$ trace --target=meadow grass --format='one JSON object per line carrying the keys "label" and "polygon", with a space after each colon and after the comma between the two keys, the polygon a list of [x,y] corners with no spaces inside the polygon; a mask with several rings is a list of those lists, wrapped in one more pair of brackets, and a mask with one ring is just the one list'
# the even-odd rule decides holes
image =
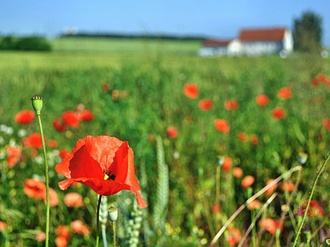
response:
{"label": "meadow grass", "polygon": [[[56,139],[58,147],[50,149],[50,186],[56,190],[60,199],[59,205],[51,208],[51,246],[54,245],[55,229],[58,225],[69,225],[72,220],[80,219],[90,226],[92,234],[83,238],[73,234],[70,239],[71,246],[89,246],[95,243],[95,223],[96,196],[90,189],[79,186],[70,190],[79,192],[84,198],[85,206],[81,208],[67,208],[62,201],[66,193],[58,189],[57,184],[62,178],[54,173],[54,165],[60,161],[58,150],[71,150],[77,140],[86,136],[108,134],[129,142],[135,153],[136,168],[144,197],[148,200],[149,208],[142,210],[143,223],[138,229],[140,246],[199,246],[208,244],[228,218],[253,194],[265,186],[268,179],[277,177],[299,164],[296,157],[302,152],[308,154],[308,160],[303,166],[300,180],[296,174],[284,179],[298,184],[294,198],[290,198],[290,192],[285,192],[278,188],[276,199],[269,204],[261,217],[279,219],[285,204],[285,230],[275,238],[283,246],[288,246],[294,237],[300,218],[295,215],[299,209],[306,201],[314,175],[329,149],[329,133],[322,124],[323,120],[329,118],[329,88],[323,85],[311,86],[311,79],[321,73],[330,76],[329,61],[312,56],[298,56],[283,60],[277,56],[261,57],[232,57],[202,58],[194,55],[198,44],[190,42],[185,49],[182,44],[162,42],[150,43],[144,41],[100,40],[81,39],[77,40],[53,40],[55,50],[49,53],[4,52],[0,54],[0,115],[2,124],[13,128],[13,134],[2,132],[1,155],[0,221],[6,221],[10,228],[2,234],[4,244],[14,243],[18,246],[37,245],[34,232],[44,230],[43,205],[37,201],[27,197],[22,190],[25,178],[40,176],[42,169],[36,157],[31,156],[30,150],[21,146],[22,138],[17,134],[22,127],[28,135],[38,131],[37,122],[22,126],[14,122],[15,114],[24,109],[31,109],[31,97],[38,92],[44,99],[43,122],[46,139]],[[137,222],[137,211],[127,199],[132,199],[130,194],[123,193],[110,197],[110,201],[117,203],[121,214],[118,227],[119,242],[125,247],[135,235],[124,229],[133,229],[129,222]],[[95,114],[93,122],[81,123],[80,128],[70,128],[64,133],[56,132],[52,125],[54,118],[60,118],[63,111],[74,110],[80,103]],[[320,243],[322,235],[329,234],[329,215],[315,218],[309,217],[306,231],[314,237],[310,240],[315,244]],[[323,207],[325,212],[329,212],[328,167],[321,177],[314,197]],[[26,157],[12,169],[7,167],[6,148],[10,143],[21,147]],[[247,244],[258,243],[260,247],[275,242],[274,236],[255,226],[255,230]],[[240,229],[242,236],[253,219],[255,212],[245,209],[230,226]],[[240,167],[245,175],[253,175],[255,182],[249,189],[242,189],[241,179],[232,176],[232,167]],[[220,180],[216,181],[216,171],[220,156],[230,157],[233,163],[228,172],[221,169]],[[185,83],[193,83],[199,87],[198,99],[191,99],[182,94]],[[226,119],[232,128],[228,134],[217,132],[213,123],[216,118]],[[287,100],[278,99],[277,92],[281,87],[290,87],[294,96]],[[199,99],[210,99],[215,103],[211,110],[203,111],[197,107]],[[263,109],[255,103],[255,96],[265,93],[271,100]],[[270,113],[275,106],[286,110],[286,117],[277,121]],[[224,101],[234,99],[240,104],[237,110],[229,111],[224,108]],[[175,126],[179,135],[173,139],[166,134],[167,126]],[[219,246],[228,246],[228,232],[219,241]],[[251,145],[250,137],[257,134],[259,141],[257,145]],[[248,141],[241,141],[237,136],[244,132],[248,137]],[[110,87],[109,92],[101,88],[107,82]],[[307,243],[309,235],[303,235],[300,240]],[[262,194],[259,201],[266,202],[268,197]],[[212,210],[218,203],[221,207],[220,212]],[[220,198],[215,197],[218,182]],[[165,161],[157,159],[161,153]],[[168,174],[161,173],[168,168]],[[109,226],[108,235],[112,234]]]}

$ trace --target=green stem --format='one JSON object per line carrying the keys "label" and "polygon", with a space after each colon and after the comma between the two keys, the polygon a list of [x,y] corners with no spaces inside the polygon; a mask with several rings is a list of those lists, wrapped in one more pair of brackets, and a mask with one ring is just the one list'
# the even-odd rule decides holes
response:
{"label": "green stem", "polygon": [[301,222],[293,244],[293,247],[294,247],[297,245],[299,237],[300,237],[301,231],[305,223],[311,200],[315,191],[316,185],[321,175],[325,168],[325,167],[330,160],[330,154],[329,152],[325,161],[317,172],[314,180],[312,188],[310,192],[309,198],[306,206],[302,221]]}
{"label": "green stem", "polygon": [[116,247],[117,245],[117,234],[116,221],[114,221],[112,222],[113,234],[113,246]]}
{"label": "green stem", "polygon": [[100,211],[100,207],[102,196],[103,195],[99,195],[97,207],[97,225],[96,223],[97,231],[96,242],[95,246],[98,247],[99,245],[99,240],[100,224],[99,215]]}
{"label": "green stem", "polygon": [[39,125],[42,142],[42,146],[44,159],[45,165],[45,173],[46,193],[46,239],[45,246],[48,247],[49,245],[49,230],[50,212],[50,208],[49,189],[49,170],[47,158],[47,154],[46,150],[45,141],[42,124],[41,119],[40,112],[37,112],[38,123]]}

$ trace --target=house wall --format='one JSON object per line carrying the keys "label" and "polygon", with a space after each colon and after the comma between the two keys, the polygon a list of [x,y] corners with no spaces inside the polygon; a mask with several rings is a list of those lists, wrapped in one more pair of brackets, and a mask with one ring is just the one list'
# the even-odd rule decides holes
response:
{"label": "house wall", "polygon": [[282,42],[266,41],[258,41],[254,42],[242,42],[242,54],[249,55],[257,55],[268,54],[279,53],[282,49],[283,51],[283,44]]}

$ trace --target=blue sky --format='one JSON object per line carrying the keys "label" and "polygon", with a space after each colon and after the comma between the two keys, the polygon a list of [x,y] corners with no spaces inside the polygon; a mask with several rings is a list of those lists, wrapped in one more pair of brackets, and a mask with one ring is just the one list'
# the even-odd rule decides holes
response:
{"label": "blue sky", "polygon": [[120,0],[58,0],[54,1],[48,0],[2,0],[0,4],[0,34],[13,34],[18,35],[37,34],[51,36],[58,35],[68,28],[75,27],[78,31],[95,32],[104,32],[165,34],[184,35],[201,35],[216,38],[235,38],[241,28],[258,27],[272,27],[283,26],[292,28],[294,18],[299,18],[304,11],[311,10],[323,17],[323,43],[330,47],[330,0],[279,0],[275,1],[259,0],[230,0],[226,1],[218,0],[168,0],[164,1],[148,0]]}

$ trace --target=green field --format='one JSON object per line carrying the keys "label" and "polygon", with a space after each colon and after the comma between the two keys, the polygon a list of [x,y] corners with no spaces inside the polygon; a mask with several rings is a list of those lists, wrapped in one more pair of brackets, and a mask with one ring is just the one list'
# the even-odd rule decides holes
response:
{"label": "green field", "polygon": [[[49,53],[25,52],[0,52],[0,168],[1,172],[0,201],[0,221],[7,224],[6,230],[0,230],[0,246],[44,246],[44,242],[36,242],[35,237],[38,232],[45,231],[45,210],[43,201],[28,197],[23,190],[25,179],[32,178],[45,179],[42,158],[42,150],[23,145],[25,138],[39,131],[37,120],[27,125],[21,125],[15,122],[15,114],[23,110],[32,110],[31,97],[38,92],[43,98],[42,118],[46,140],[53,139],[59,143],[57,147],[47,147],[50,168],[50,187],[57,191],[59,204],[51,208],[50,233],[50,246],[55,246],[57,226],[68,226],[70,230],[69,246],[94,246],[96,237],[96,214],[97,194],[85,185],[71,187],[66,191],[60,190],[57,184],[64,177],[55,173],[54,166],[61,161],[59,150],[71,151],[78,139],[91,135],[109,135],[128,141],[134,152],[135,170],[145,199],[149,205],[145,210],[136,208],[134,196],[132,192],[124,192],[108,197],[108,203],[115,203],[119,210],[118,229],[118,246],[133,246],[133,241],[138,241],[137,246],[208,246],[213,238],[240,205],[264,187],[269,179],[275,178],[300,165],[296,158],[303,153],[308,155],[307,163],[302,164],[302,169],[284,177],[279,183],[273,199],[262,193],[258,199],[265,207],[258,217],[258,211],[245,208],[229,226],[217,242],[218,246],[237,246],[238,240],[232,245],[228,244],[233,240],[230,229],[238,229],[242,238],[252,222],[257,221],[242,246],[291,246],[303,217],[296,214],[304,210],[315,175],[330,149],[330,127],[325,124],[330,115],[330,64],[329,60],[310,55],[296,55],[284,60],[277,56],[253,57],[225,57],[203,58],[196,55],[201,42],[97,39],[52,39],[54,50]],[[321,175],[313,196],[315,214],[309,214],[298,242],[319,246],[325,236],[330,238],[329,233],[329,165]],[[53,121],[61,118],[63,112],[75,110],[80,103],[95,115],[91,122],[81,122],[78,128],[69,127],[63,132],[55,131]],[[84,207],[68,208],[62,200],[68,192],[77,192],[83,197]],[[258,224],[263,219],[281,220],[285,227],[273,235]],[[16,146],[23,153],[18,162],[11,168],[8,164],[8,146]],[[82,236],[74,232],[70,223],[75,220],[81,220],[89,227],[90,233]],[[197,98],[189,98],[182,92],[187,83],[197,85],[199,93]],[[213,124],[216,119],[225,119],[230,126],[230,133],[219,132]],[[255,181],[249,189],[242,189],[241,182],[245,175],[252,175]],[[210,110],[204,111],[197,106],[201,99],[210,99],[214,104]],[[269,96],[269,103],[263,107],[256,104],[255,97],[262,94]],[[282,88],[289,88],[292,92],[292,98],[280,99],[277,92]],[[272,115],[273,108],[281,108],[286,112],[283,119],[275,119]],[[235,100],[240,106],[235,110],[227,110],[223,104],[228,100]],[[174,126],[178,132],[177,138],[170,138],[166,131],[169,126]],[[283,191],[284,180],[297,186],[292,192]],[[232,166],[228,169],[221,167],[224,156],[232,159]],[[108,222],[106,230],[109,246],[112,244],[112,228]],[[243,177],[237,178],[233,176],[233,168],[242,168]],[[325,75],[324,81],[313,87],[311,80]],[[252,136],[258,138],[258,144],[251,144]]]}

